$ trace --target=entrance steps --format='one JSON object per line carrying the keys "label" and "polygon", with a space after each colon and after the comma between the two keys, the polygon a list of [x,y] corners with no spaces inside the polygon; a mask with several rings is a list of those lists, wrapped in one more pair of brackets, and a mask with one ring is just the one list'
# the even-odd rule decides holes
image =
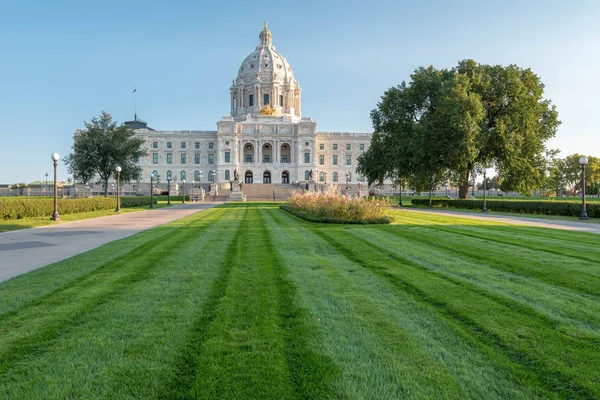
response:
{"label": "entrance steps", "polygon": [[302,190],[297,185],[287,184],[243,184],[242,190],[248,201],[285,201],[296,191]]}

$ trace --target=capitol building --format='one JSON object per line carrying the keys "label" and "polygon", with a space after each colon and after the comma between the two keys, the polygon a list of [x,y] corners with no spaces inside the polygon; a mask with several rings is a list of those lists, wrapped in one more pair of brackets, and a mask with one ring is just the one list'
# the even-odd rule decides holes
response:
{"label": "capitol building", "polygon": [[372,133],[318,132],[316,122],[302,115],[302,90],[290,64],[273,44],[273,38],[265,23],[256,49],[243,60],[229,90],[230,100],[230,114],[218,121],[216,131],[194,130],[169,131],[155,130],[136,118],[125,123],[135,130],[136,135],[146,141],[148,155],[138,161],[143,170],[143,181],[149,180],[149,175],[160,176],[163,184],[169,176],[178,183],[185,180],[205,185],[217,183],[223,188],[228,187],[235,174],[244,185],[265,184],[298,184],[304,186],[308,183],[347,185],[347,181],[356,184],[361,177],[356,174],[357,159],[370,145]]}

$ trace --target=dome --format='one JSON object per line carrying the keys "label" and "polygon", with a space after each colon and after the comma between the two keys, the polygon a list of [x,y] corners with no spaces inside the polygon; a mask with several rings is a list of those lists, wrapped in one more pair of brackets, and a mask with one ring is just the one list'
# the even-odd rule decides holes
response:
{"label": "dome", "polygon": [[266,25],[260,35],[260,43],[252,53],[245,58],[240,67],[238,73],[238,84],[240,79],[247,83],[254,82],[257,78],[261,81],[273,81],[285,82],[294,81],[293,71],[288,61],[276,49],[272,44],[272,36]]}

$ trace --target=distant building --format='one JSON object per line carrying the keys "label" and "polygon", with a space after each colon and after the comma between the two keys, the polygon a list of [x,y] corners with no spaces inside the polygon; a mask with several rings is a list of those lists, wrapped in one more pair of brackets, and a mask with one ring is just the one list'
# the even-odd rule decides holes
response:
{"label": "distant building", "polygon": [[160,175],[163,184],[168,176],[176,178],[178,183],[183,180],[207,183],[228,181],[234,179],[234,171],[238,172],[241,181],[247,184],[275,183],[282,184],[299,183],[303,184],[313,180],[319,183],[346,183],[347,173],[351,182],[357,182],[357,157],[370,146],[371,133],[317,132],[317,123],[301,116],[302,90],[289,63],[272,45],[272,35],[265,22],[264,29],[260,32],[258,46],[241,64],[236,78],[229,89],[231,102],[230,115],[217,122],[217,131],[190,130],[176,131],[153,130],[136,117],[125,124],[135,130],[137,136],[146,140],[148,156],[140,160],[139,164],[143,169],[143,182],[149,182],[149,174]]}

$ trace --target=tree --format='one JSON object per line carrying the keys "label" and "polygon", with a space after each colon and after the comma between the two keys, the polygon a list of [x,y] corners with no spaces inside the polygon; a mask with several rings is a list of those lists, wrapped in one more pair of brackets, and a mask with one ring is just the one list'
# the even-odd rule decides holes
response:
{"label": "tree", "polygon": [[[460,188],[459,197],[467,198],[470,173],[476,168],[496,168],[503,190],[526,192],[541,185],[545,177],[545,142],[555,135],[559,123],[555,109],[551,102],[543,98],[543,84],[532,71],[512,65],[505,67],[478,64],[471,60],[463,60],[453,69],[418,68],[411,76],[411,80],[386,91],[376,109],[370,113],[379,146],[368,150],[359,161],[359,169],[365,167],[363,174],[370,176],[367,170],[388,177],[393,175],[410,177],[415,174],[425,174],[429,176],[453,176],[458,178]],[[385,158],[389,156],[394,159],[393,168]],[[377,155],[382,146],[391,146]]]}
{"label": "tree", "polygon": [[77,132],[74,139],[73,152],[66,156],[64,160],[70,173],[72,173],[75,179],[81,182],[89,182],[97,177],[104,185],[104,195],[108,196],[108,181],[111,176],[116,177],[115,167],[119,165],[122,169],[120,176],[122,183],[140,179],[142,168],[136,165],[138,158],[148,155],[143,148],[144,140],[134,137],[135,133],[132,129],[124,125],[117,126],[117,122],[112,120],[112,116],[102,110],[101,116],[92,118],[91,123],[85,122],[85,129]]}

